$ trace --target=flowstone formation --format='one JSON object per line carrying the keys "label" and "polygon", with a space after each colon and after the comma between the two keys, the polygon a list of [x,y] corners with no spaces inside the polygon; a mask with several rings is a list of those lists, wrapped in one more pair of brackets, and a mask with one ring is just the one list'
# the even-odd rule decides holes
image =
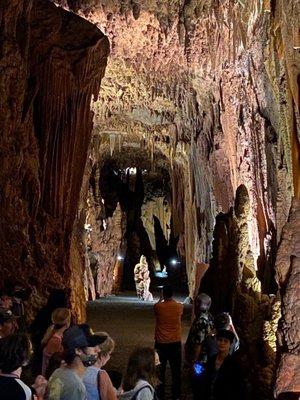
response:
{"label": "flowstone formation", "polygon": [[151,282],[149,273],[148,264],[145,256],[142,255],[139,262],[134,268],[134,280],[135,282],[137,295],[139,299],[146,301],[153,301],[153,297],[149,290],[150,286],[150,282]]}
{"label": "flowstone formation", "polygon": [[30,318],[34,307],[39,307],[45,302],[48,289],[60,287],[71,288],[71,305],[76,317],[82,320],[85,315],[85,304],[82,281],[83,266],[79,248],[78,231],[74,228],[83,176],[92,130],[92,114],[90,107],[92,96],[96,99],[104,72],[109,51],[108,39],[98,29],[87,21],[74,14],[57,7],[47,0],[5,0],[0,2],[0,21],[1,41],[0,64],[0,123],[1,127],[0,144],[0,195],[1,199],[0,216],[0,251],[1,255],[0,286],[5,289],[6,279],[18,282],[25,287],[31,286],[32,294],[27,310]]}

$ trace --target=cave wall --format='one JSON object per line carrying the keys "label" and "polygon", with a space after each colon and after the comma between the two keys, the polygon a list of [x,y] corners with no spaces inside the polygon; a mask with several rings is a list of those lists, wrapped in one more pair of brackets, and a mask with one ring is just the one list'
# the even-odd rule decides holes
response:
{"label": "cave wall", "polygon": [[0,238],[1,258],[0,281],[3,289],[8,279],[33,289],[28,311],[30,318],[34,307],[39,307],[46,299],[47,292],[54,287],[71,287],[71,304],[76,318],[82,320],[85,314],[84,295],[82,285],[83,272],[80,251],[77,244],[77,232],[72,236],[92,128],[92,114],[90,104],[92,96],[97,97],[109,50],[108,39],[94,26],[76,15],[57,7],[47,0],[7,0],[0,3],[1,39],[0,66],[0,110],[1,132],[0,146],[1,218]]}
{"label": "cave wall", "polygon": [[[257,365],[262,376],[255,383],[260,398],[270,397],[275,361],[276,339],[274,335],[280,315],[280,298],[276,297],[274,279],[275,256],[283,228],[288,218],[293,196],[299,197],[300,170],[299,165],[299,75],[300,71],[299,38],[299,2],[292,0],[245,0],[173,2],[112,0],[99,3],[89,0],[62,2],[101,27],[111,40],[112,50],[98,102],[94,106],[95,134],[102,138],[107,130],[115,133],[120,149],[126,143],[131,142],[147,151],[155,166],[155,155],[159,150],[169,161],[172,186],[172,213],[180,253],[186,260],[190,296],[195,292],[197,265],[214,264],[214,228],[222,214],[222,237],[231,242],[226,248],[225,260],[234,249],[229,271],[233,281],[234,294],[229,302],[218,290],[212,294],[219,307],[244,310],[239,322],[244,332],[250,324],[249,334],[243,344],[255,343],[255,350],[245,362],[253,366],[253,376]],[[239,218],[235,210],[237,189],[244,186],[247,192],[247,215]],[[234,243],[239,247],[240,255],[235,254]],[[215,268],[208,268],[206,280]]]}
{"label": "cave wall", "polygon": [[[188,273],[193,276],[196,262],[209,261],[212,249],[212,232],[218,212],[227,212],[233,204],[237,187],[241,184],[246,185],[250,199],[249,235],[251,248],[257,269],[261,269],[268,258],[269,250],[280,237],[281,230],[288,216],[292,195],[298,193],[299,169],[297,163],[299,151],[298,93],[299,55],[296,45],[299,8],[295,1],[247,1],[242,3],[230,0],[221,3],[213,1],[206,2],[198,1],[182,5],[179,1],[161,3],[159,9],[155,0],[146,3],[125,1],[121,3],[115,0],[98,4],[91,1],[63,2],[67,6],[100,26],[111,39],[112,51],[99,99],[95,106],[95,126],[101,137],[103,131],[112,130],[117,134],[119,143],[125,142],[130,134],[138,144],[142,140],[151,155],[157,149],[167,156],[174,168],[170,172],[178,175],[175,169],[182,168],[180,178],[185,180],[182,194],[173,195],[173,210],[181,209],[180,221],[188,220],[190,215],[197,216],[197,224],[191,217],[192,229],[186,222],[183,232]],[[194,285],[191,278],[189,286],[192,294]],[[292,133],[295,146],[291,145]]]}
{"label": "cave wall", "polygon": [[279,285],[282,298],[282,317],[279,322],[279,335],[278,346],[280,355],[275,390],[276,395],[286,395],[294,393],[299,395],[300,391],[300,332],[299,328],[300,322],[300,287],[299,283],[300,277],[300,200],[295,198],[293,201],[288,220],[283,229],[282,238],[278,251],[276,259],[276,278]]}

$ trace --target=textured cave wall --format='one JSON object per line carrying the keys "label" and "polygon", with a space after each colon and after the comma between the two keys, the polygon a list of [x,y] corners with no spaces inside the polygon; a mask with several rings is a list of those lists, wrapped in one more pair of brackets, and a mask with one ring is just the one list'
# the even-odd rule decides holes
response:
{"label": "textured cave wall", "polygon": [[[207,277],[222,265],[214,256],[214,228],[220,223],[220,237],[228,241],[225,255],[230,262],[228,267],[233,293],[224,295],[217,290],[212,294],[218,308],[240,309],[245,311],[238,321],[244,332],[250,324],[249,336],[244,338],[243,346],[254,342],[256,347],[244,364],[250,363],[254,377],[256,365],[261,374],[254,385],[258,398],[270,397],[275,346],[274,334],[280,314],[280,301],[275,297],[274,270],[275,256],[283,227],[287,221],[293,195],[299,198],[299,136],[299,76],[300,70],[299,37],[300,9],[297,0],[195,1],[190,2],[126,1],[109,0],[100,3],[89,0],[63,3],[100,26],[111,39],[112,51],[98,102],[94,106],[96,132],[101,138],[107,130],[113,131],[120,147],[129,142],[144,146],[155,164],[155,153],[159,150],[167,157],[171,165],[172,197],[172,212],[175,230],[179,238],[178,246],[180,253],[186,260],[190,295],[194,294],[197,266],[211,261]],[[247,190],[247,211],[240,217],[234,208],[240,186]],[[234,244],[238,245],[241,254],[237,256]],[[231,250],[235,256],[230,259]]]}
{"label": "textured cave wall", "polygon": [[[119,143],[119,134],[113,131],[105,131],[103,135],[99,135],[96,126],[90,147],[88,160],[86,165],[77,222],[82,228],[85,233],[82,237],[81,243],[85,251],[85,271],[84,282],[86,298],[93,299],[97,296],[105,296],[119,291],[120,287],[129,287],[134,284],[133,275],[133,269],[142,254],[146,256],[151,269],[151,275],[160,262],[162,266],[165,262],[166,254],[161,258],[156,253],[156,229],[160,229],[167,246],[171,231],[170,214],[170,185],[169,166],[166,158],[159,154],[155,154],[156,164],[153,170],[153,161],[142,144],[137,145],[131,141]],[[124,171],[130,167],[138,167],[140,171],[135,175],[127,176]],[[158,225],[155,229],[153,216],[157,217]],[[118,260],[118,254],[122,259]]]}
{"label": "textured cave wall", "polygon": [[294,199],[291,209],[288,221],[283,228],[282,239],[278,251],[276,261],[276,277],[280,288],[282,299],[282,317],[279,323],[279,343],[280,357],[276,380],[275,392],[276,396],[291,393],[300,394],[300,332],[299,328],[300,322],[300,223],[300,199]]}
{"label": "textured cave wall", "polygon": [[32,308],[41,305],[46,299],[47,292],[54,287],[71,287],[71,305],[77,319],[85,318],[84,295],[81,282],[83,273],[80,251],[75,232],[72,240],[72,232],[77,210],[83,174],[92,128],[92,114],[90,107],[92,95],[97,96],[105,68],[109,49],[108,40],[96,27],[74,14],[65,11],[44,0],[8,0],[0,3],[1,39],[0,66],[0,113],[1,135],[0,143],[1,159],[0,173],[1,191],[1,216],[0,241],[1,261],[0,278],[1,286],[5,286],[7,278],[32,288],[29,312],[31,317]]}
{"label": "textured cave wall", "polygon": [[[122,145],[131,134],[137,143],[143,140],[150,153],[159,148],[170,160],[175,171],[183,165],[184,187],[182,196],[173,196],[173,208],[181,210],[180,221],[185,220],[184,214],[197,216],[197,222],[192,230],[185,224],[184,240],[188,273],[192,276],[196,261],[208,261],[211,255],[212,233],[216,215],[220,212],[227,212],[233,204],[236,190],[241,183],[247,186],[250,199],[249,235],[251,249],[260,275],[267,276],[269,250],[279,239],[282,227],[287,219],[293,193],[298,191],[299,118],[298,97],[299,51],[295,49],[297,38],[297,25],[299,21],[299,4],[294,1],[278,1],[271,6],[269,2],[259,1],[192,2],[184,5],[177,1],[171,3],[143,2],[119,2],[115,0],[99,3],[90,1],[62,2],[104,29],[111,41],[112,51],[99,99],[95,106],[95,121],[99,133],[113,129]],[[183,205],[176,205],[177,199],[183,196]],[[296,145],[291,147],[291,131]],[[190,279],[190,292],[193,292],[193,283]]]}

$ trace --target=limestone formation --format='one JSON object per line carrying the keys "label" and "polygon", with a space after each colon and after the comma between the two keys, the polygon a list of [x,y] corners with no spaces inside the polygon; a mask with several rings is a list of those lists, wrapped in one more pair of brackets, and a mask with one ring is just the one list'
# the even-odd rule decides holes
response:
{"label": "limestone formation", "polygon": [[277,255],[276,262],[276,276],[282,295],[282,317],[279,323],[278,337],[280,360],[276,381],[275,392],[276,396],[287,393],[294,393],[299,395],[300,391],[300,332],[299,328],[300,324],[300,228],[300,200],[294,199],[291,209],[288,221],[283,229],[282,238]]}
{"label": "limestone formation", "polygon": [[[252,398],[258,399],[271,398],[277,350],[280,358],[275,395],[296,391],[299,320],[296,311],[298,269],[296,245],[292,250],[297,222],[297,201],[293,203],[290,219],[286,228],[293,197],[300,199],[300,115],[299,111],[300,65],[299,0],[197,0],[193,1],[137,0],[1,0],[0,5],[1,42],[0,63],[0,114],[1,136],[0,194],[1,206],[0,250],[1,256],[0,284],[4,286],[5,277],[15,277],[32,288],[32,303],[38,308],[51,286],[72,287],[71,304],[79,318],[84,318],[84,293],[91,298],[111,293],[115,280],[133,284],[133,267],[143,253],[148,259],[150,276],[157,258],[163,266],[158,248],[156,227],[161,234],[162,249],[175,246],[185,264],[189,296],[193,296],[200,280],[212,295],[214,310],[231,311],[241,335],[241,357],[253,386]],[[157,182],[168,189],[147,198],[146,175],[157,174]],[[115,264],[117,252],[124,249],[124,265]],[[278,347],[274,337],[281,312]],[[208,267],[203,278],[198,262]],[[111,54],[105,71],[109,38]],[[274,267],[278,243],[281,243],[276,263],[276,281]],[[130,177],[127,168],[137,172]]]}
{"label": "limestone formation", "polygon": [[84,296],[82,282],[83,266],[78,234],[73,228],[77,212],[82,181],[92,129],[92,114],[90,110],[90,103],[92,96],[96,99],[104,72],[109,51],[108,40],[95,26],[74,14],[61,9],[45,0],[3,0],[0,5],[1,44],[0,61],[0,117],[1,133],[0,146],[1,156],[0,163],[1,177],[0,241],[1,255],[0,284],[2,289],[7,279],[12,279],[32,288],[32,297],[28,305],[29,317],[34,307],[39,307],[45,302],[48,291],[54,287],[72,287],[71,305],[77,318],[83,320],[85,313]]}
{"label": "limestone formation", "polygon": [[139,299],[146,301],[153,301],[153,297],[149,290],[150,286],[150,282],[151,282],[149,273],[148,264],[145,256],[141,255],[140,262],[135,266],[134,271],[134,277],[136,288],[137,295]]}

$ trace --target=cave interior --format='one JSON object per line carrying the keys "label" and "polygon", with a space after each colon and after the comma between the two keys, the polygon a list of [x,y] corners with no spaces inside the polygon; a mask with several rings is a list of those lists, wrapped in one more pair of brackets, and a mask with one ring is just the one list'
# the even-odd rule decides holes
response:
{"label": "cave interior", "polygon": [[0,144],[1,254],[0,287],[4,291],[8,281],[30,288],[32,294],[26,304],[29,321],[45,302],[52,288],[69,288],[70,305],[77,321],[82,322],[86,316],[86,302],[134,289],[134,267],[143,254],[147,259],[153,290],[161,283],[160,274],[166,274],[177,289],[191,299],[201,290],[212,296],[212,312],[229,311],[241,335],[241,358],[255,384],[255,399],[294,398],[300,391],[300,66],[300,0],[197,0],[193,1],[123,0],[2,0],[0,6]]}

